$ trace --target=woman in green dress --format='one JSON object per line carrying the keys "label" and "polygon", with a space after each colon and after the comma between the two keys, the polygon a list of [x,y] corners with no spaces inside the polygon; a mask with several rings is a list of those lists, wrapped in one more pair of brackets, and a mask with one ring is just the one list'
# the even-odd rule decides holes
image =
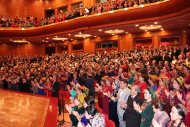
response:
{"label": "woman in green dress", "polygon": [[135,102],[134,103],[134,108],[141,116],[141,123],[140,127],[150,127],[150,125],[151,125],[154,114],[152,104],[152,100],[153,100],[155,96],[154,97],[154,92],[152,88],[148,88],[144,90],[144,100],[145,98],[143,105],[141,106]]}

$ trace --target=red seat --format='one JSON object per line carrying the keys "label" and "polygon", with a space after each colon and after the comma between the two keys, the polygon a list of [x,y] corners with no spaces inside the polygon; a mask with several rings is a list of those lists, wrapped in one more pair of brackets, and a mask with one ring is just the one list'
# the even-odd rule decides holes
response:
{"label": "red seat", "polygon": [[102,113],[103,112],[101,108],[97,107],[99,108],[97,108],[99,113]]}
{"label": "red seat", "polygon": [[46,90],[46,95],[49,97],[53,96],[52,95],[52,90]]}
{"label": "red seat", "polygon": [[103,114],[105,118],[105,120],[109,120],[108,115],[104,113]]}
{"label": "red seat", "polygon": [[111,120],[108,121],[108,126],[111,127],[115,127],[115,123]]}

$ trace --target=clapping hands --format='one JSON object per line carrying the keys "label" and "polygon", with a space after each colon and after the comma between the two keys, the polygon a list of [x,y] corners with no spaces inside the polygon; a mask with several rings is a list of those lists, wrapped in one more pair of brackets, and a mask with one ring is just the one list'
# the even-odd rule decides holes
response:
{"label": "clapping hands", "polygon": [[142,112],[141,109],[140,105],[138,104],[134,101],[133,104],[134,108],[136,111],[141,113]]}

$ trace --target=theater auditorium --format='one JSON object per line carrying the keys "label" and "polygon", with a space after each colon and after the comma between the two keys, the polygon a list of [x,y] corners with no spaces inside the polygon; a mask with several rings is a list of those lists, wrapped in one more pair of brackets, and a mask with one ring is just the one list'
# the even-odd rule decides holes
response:
{"label": "theater auditorium", "polygon": [[190,127],[190,0],[0,0],[0,127]]}

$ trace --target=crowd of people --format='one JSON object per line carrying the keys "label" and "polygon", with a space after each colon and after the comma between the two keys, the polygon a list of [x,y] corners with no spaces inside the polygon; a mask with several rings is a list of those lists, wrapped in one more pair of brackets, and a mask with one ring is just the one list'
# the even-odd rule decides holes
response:
{"label": "crowd of people", "polygon": [[72,126],[85,127],[106,127],[105,116],[97,109],[101,109],[108,115],[110,120],[114,121],[116,127],[190,127],[189,118],[190,120],[190,45],[182,48],[178,47],[161,47],[157,49],[136,49],[128,51],[116,51],[106,52],[106,51],[91,53],[82,53],[74,54],[64,53],[54,54],[50,56],[0,56],[0,88],[9,89],[43,95],[47,95],[51,91],[53,97],[58,97],[59,93],[59,90],[68,90],[70,94],[70,103],[65,106],[70,115]]}
{"label": "crowd of people", "polygon": [[42,26],[50,24],[67,20],[72,19],[86,15],[91,15],[109,11],[116,10],[124,8],[128,8],[130,7],[142,5],[159,1],[162,1],[160,0],[107,0],[106,2],[94,4],[92,7],[83,7],[62,13],[56,14],[58,15],[53,15],[50,17],[38,19],[35,17],[27,17],[23,18],[19,17],[13,18],[8,18],[1,16],[0,19],[0,27],[35,27]]}

